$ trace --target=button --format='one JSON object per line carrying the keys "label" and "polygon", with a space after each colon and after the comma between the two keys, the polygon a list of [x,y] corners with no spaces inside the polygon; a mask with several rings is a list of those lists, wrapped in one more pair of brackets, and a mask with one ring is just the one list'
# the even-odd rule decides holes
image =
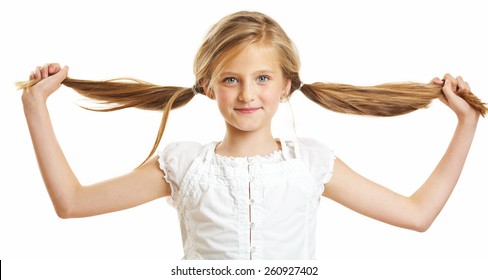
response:
{"label": "button", "polygon": [[255,253],[256,251],[256,246],[255,248],[254,246],[250,248],[250,251],[251,253]]}
{"label": "button", "polygon": [[255,229],[256,226],[254,222],[252,222],[251,221],[250,226],[251,229]]}
{"label": "button", "polygon": [[250,205],[254,205],[255,204],[255,200],[254,199],[250,199],[249,202]]}

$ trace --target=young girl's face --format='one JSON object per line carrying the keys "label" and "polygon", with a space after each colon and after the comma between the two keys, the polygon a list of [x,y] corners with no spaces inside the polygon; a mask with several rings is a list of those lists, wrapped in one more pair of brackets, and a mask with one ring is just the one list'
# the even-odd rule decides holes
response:
{"label": "young girl's face", "polygon": [[254,43],[247,46],[233,57],[224,65],[215,85],[214,84],[212,93],[218,104],[219,109],[227,124],[228,129],[243,131],[247,132],[258,131],[270,132],[271,128],[271,121],[278,107],[281,98],[287,95],[290,89],[291,81],[284,79],[278,59],[274,49],[263,43]]}

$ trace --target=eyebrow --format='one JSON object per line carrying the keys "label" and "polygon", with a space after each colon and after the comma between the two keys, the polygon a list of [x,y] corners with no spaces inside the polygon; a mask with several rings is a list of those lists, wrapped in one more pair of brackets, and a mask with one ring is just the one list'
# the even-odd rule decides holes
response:
{"label": "eyebrow", "polygon": [[[220,74],[220,76],[239,76],[239,74],[235,72],[231,71],[225,71]],[[252,74],[273,74],[276,72],[269,70],[259,70],[257,71],[256,71]]]}

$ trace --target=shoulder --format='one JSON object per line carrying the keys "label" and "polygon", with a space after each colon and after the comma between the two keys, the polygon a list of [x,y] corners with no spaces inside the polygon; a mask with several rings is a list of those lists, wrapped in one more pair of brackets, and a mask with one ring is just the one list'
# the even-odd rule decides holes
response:
{"label": "shoulder", "polygon": [[173,142],[168,144],[162,149],[158,151],[159,160],[161,164],[165,161],[165,163],[178,161],[179,162],[191,161],[197,157],[202,151],[206,145],[197,142],[187,141],[180,141],[178,142]]}
{"label": "shoulder", "polygon": [[298,158],[302,158],[306,159],[312,157],[321,157],[333,155],[333,151],[325,144],[315,139],[311,138],[299,138],[295,140],[284,141],[286,146],[288,147],[293,157]]}
{"label": "shoulder", "polygon": [[160,149],[158,153],[160,156],[163,155],[190,154],[195,153],[200,151],[204,146],[203,144],[197,142],[189,141],[180,141],[178,142],[172,142],[168,144],[162,149]]}
{"label": "shoulder", "polygon": [[194,160],[204,152],[207,146],[197,142],[183,141],[181,142],[173,142],[168,144],[162,149],[158,151],[158,160],[160,169],[164,172],[166,181],[171,184],[173,191],[176,185],[178,185],[186,172]]}
{"label": "shoulder", "polygon": [[330,179],[333,172],[335,157],[334,151],[330,149],[327,145],[315,139],[309,138],[300,138],[294,141],[284,141],[289,148],[292,157],[299,159],[306,164],[313,175],[323,184],[327,183]]}
{"label": "shoulder", "polygon": [[324,143],[318,140],[311,138],[299,138],[299,139],[295,141],[302,150],[324,149],[328,148]]}

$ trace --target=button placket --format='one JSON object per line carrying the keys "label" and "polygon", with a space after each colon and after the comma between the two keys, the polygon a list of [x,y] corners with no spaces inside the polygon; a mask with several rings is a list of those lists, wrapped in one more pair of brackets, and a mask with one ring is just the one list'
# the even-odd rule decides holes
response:
{"label": "button placket", "polygon": [[[252,184],[251,165],[249,161],[248,163],[248,176],[249,180],[248,185],[248,201],[250,202],[252,199]],[[252,230],[251,226],[249,226],[249,247],[250,245],[249,256],[250,260],[252,260],[255,249],[253,251],[253,241]],[[252,223],[252,205],[253,204],[249,203],[248,208],[248,219],[249,225],[253,224]]]}

